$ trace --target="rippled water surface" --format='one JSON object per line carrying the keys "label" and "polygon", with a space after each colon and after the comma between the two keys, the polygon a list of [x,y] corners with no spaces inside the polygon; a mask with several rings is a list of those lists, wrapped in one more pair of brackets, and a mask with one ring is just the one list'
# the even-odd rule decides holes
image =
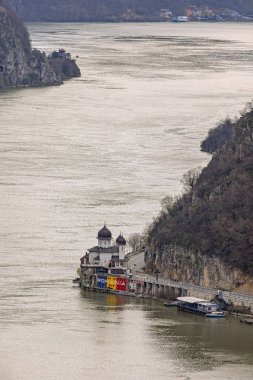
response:
{"label": "rippled water surface", "polygon": [[0,227],[1,249],[0,276],[0,379],[9,380],[93,378],[98,379],[233,379],[253,379],[253,329],[231,318],[221,321],[212,321],[166,309],[158,302],[84,293],[71,285],[80,257],[86,248],[94,245],[97,231],[105,220],[115,236],[122,230],[126,236],[132,232],[140,232],[158,211],[161,198],[169,194],[181,193],[180,177],[190,168],[206,165],[210,157],[200,151],[198,146],[209,130],[223,117],[236,115],[252,97],[253,79],[253,24],[225,24],[29,24],[33,45],[48,52],[63,46],[77,56],[83,76],[56,87],[12,90],[0,92]]}

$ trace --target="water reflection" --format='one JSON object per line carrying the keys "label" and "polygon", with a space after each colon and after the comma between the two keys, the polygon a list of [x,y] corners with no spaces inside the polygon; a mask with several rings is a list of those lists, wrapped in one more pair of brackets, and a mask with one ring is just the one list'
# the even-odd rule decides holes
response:
{"label": "water reflection", "polygon": [[[172,379],[181,378],[195,379],[196,373],[214,374],[219,368],[222,372],[224,367],[228,370],[229,376],[233,376],[229,366],[245,366],[246,376],[242,370],[242,378],[247,379],[249,369],[252,363],[252,354],[251,345],[253,337],[253,331],[249,328],[244,329],[239,320],[233,317],[228,317],[223,320],[212,320],[182,312],[178,312],[176,308],[165,308],[161,302],[154,300],[140,299],[95,293],[82,292],[82,297],[85,302],[91,303],[92,307],[99,312],[96,323],[98,331],[103,330],[103,339],[101,344],[106,345],[106,340],[111,341],[115,339],[119,345],[123,344],[126,335],[131,337],[129,343],[138,339],[142,345],[148,344],[154,355],[159,355],[159,364],[163,369],[164,361],[166,362],[166,369],[170,368]],[[138,352],[139,347],[137,343],[134,351],[138,357],[142,354]],[[150,369],[147,363],[145,373]]]}
{"label": "water reflection", "polygon": [[178,365],[184,366],[185,369],[189,368],[193,371],[197,370],[199,371],[210,370],[216,367],[229,363],[233,364],[237,363],[250,365],[252,362],[252,348],[253,330],[242,328],[239,320],[233,317],[228,317],[223,320],[212,320],[182,312],[179,312],[175,309],[166,310],[161,308],[150,313],[148,317],[152,322],[151,332],[157,337],[158,345],[163,353],[167,352],[176,361]]}

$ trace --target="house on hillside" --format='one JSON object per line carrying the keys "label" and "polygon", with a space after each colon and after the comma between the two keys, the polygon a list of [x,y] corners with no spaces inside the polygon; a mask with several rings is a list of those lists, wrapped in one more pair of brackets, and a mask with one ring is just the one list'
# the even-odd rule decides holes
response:
{"label": "house on hillside", "polygon": [[57,50],[59,51],[55,51],[49,55],[48,56],[47,58],[50,59],[62,58],[71,60],[71,54],[65,51],[65,49],[61,48],[59,49]]}
{"label": "house on hillside", "polygon": [[185,14],[189,20],[193,19],[197,19],[201,17],[202,16],[202,12],[200,8],[194,5],[193,6],[189,6],[186,10],[185,8]]}
{"label": "house on hillside", "polygon": [[164,22],[171,21],[172,21],[173,15],[172,11],[168,9],[161,9],[160,12],[160,20]]}
{"label": "house on hillside", "polygon": [[189,6],[186,10],[185,8],[185,14],[189,20],[200,20],[204,18],[213,18],[216,16],[216,12],[211,8],[207,7],[199,7],[195,5],[191,5],[193,6]]}
{"label": "house on hillside", "polygon": [[226,9],[221,9],[219,13],[220,17],[224,20],[236,20],[242,18],[242,15],[238,13],[238,12],[231,9],[225,8]]}

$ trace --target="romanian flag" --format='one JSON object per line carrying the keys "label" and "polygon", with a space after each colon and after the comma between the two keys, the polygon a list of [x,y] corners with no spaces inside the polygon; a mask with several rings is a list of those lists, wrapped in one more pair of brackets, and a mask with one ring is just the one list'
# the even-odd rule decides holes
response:
{"label": "romanian flag", "polygon": [[114,290],[116,290],[117,284],[117,277],[109,276],[107,278],[107,288]]}

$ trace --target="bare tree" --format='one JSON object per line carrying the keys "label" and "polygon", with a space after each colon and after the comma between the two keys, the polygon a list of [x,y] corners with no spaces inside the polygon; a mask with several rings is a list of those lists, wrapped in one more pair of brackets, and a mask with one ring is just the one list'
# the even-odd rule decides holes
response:
{"label": "bare tree", "polygon": [[187,192],[191,191],[194,187],[200,174],[202,170],[201,167],[197,167],[188,171],[188,172],[184,174],[181,180],[181,182],[183,185],[185,191]]}
{"label": "bare tree", "polygon": [[127,240],[127,242],[129,246],[134,252],[138,251],[141,247],[142,238],[141,234],[137,233],[133,233],[131,234],[130,234]]}
{"label": "bare tree", "polygon": [[169,196],[164,197],[161,202],[161,206],[163,211],[166,212],[167,212],[172,208],[175,201],[174,197],[169,195]]}

